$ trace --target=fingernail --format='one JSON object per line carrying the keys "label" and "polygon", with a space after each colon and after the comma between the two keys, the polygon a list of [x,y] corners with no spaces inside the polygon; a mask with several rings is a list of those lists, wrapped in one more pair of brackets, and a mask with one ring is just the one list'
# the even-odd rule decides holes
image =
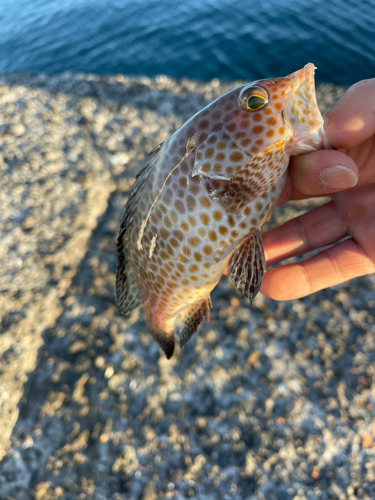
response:
{"label": "fingernail", "polygon": [[322,184],[328,189],[333,189],[337,190],[342,189],[347,189],[352,187],[356,185],[358,181],[358,178],[356,174],[348,168],[340,165],[331,166],[319,172],[319,177]]}

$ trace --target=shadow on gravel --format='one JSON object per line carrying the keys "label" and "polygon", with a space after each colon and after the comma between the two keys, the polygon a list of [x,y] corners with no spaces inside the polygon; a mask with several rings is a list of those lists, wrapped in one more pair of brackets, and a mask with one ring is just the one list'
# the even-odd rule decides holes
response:
{"label": "shadow on gravel", "polygon": [[[349,310],[345,305],[346,298],[359,286],[370,295],[373,285],[365,280],[356,280],[346,292],[330,290],[294,304],[278,304],[262,299],[251,309],[225,279],[212,295],[213,303],[212,320],[171,362],[167,362],[146,331],[143,320],[136,311],[130,318],[119,317],[113,294],[116,264],[115,242],[124,202],[124,192],[113,192],[109,199],[107,210],[100,218],[68,292],[62,298],[63,310],[54,327],[44,332],[44,343],[36,370],[30,375],[20,407],[20,415],[12,437],[12,451],[3,462],[0,471],[9,482],[1,485],[10,497],[21,500],[58,498],[71,499],[147,499],[171,493],[182,498],[222,498],[218,492],[224,490],[235,498],[255,498],[263,490],[267,499],[288,499],[296,483],[302,492],[316,492],[316,498],[331,498],[332,485],[354,483],[353,490],[359,499],[374,493],[368,466],[373,452],[363,447],[361,428],[369,434],[373,415],[370,366],[375,360],[375,354],[364,314],[354,312],[362,303],[354,298]],[[352,470],[352,477],[337,476],[339,470]]]}

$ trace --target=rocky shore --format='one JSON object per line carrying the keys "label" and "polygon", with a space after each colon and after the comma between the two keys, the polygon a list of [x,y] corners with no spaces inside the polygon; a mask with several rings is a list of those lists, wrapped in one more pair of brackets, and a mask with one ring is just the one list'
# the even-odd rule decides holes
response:
{"label": "rocky shore", "polygon": [[[297,301],[279,303],[258,295],[251,308],[226,278],[213,292],[211,322],[202,326],[199,334],[168,362],[148,335],[141,314],[136,310],[129,318],[120,317],[115,302],[116,239],[129,191],[148,151],[168,137],[178,126],[212,99],[235,85],[214,81],[204,84],[188,80],[156,79],[63,74],[59,76],[0,74],[0,446],[0,500],[151,500],[169,498],[276,500],[347,500],[375,499],[375,276],[361,278]],[[289,204],[276,210],[270,224],[278,224],[314,206],[314,201]],[[320,106],[325,113],[343,93],[343,87],[323,85],[318,88]]]}

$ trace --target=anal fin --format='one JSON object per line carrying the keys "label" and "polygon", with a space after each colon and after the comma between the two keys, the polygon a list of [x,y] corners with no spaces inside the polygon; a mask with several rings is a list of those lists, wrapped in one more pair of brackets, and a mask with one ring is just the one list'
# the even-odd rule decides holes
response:
{"label": "anal fin", "polygon": [[242,244],[234,253],[231,258],[228,274],[231,278],[239,292],[243,294],[249,299],[251,304],[261,286],[263,277],[266,271],[266,268],[262,238],[259,230],[255,230],[246,237]]}
{"label": "anal fin", "polygon": [[210,297],[200,301],[187,308],[181,316],[180,321],[180,345],[181,347],[187,343],[194,334],[195,334],[203,319],[204,316],[208,323],[210,316],[210,309],[212,305]]}

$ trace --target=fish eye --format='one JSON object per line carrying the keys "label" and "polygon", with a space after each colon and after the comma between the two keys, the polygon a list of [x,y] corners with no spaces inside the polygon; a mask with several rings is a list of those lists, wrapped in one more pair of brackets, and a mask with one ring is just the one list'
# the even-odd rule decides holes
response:
{"label": "fish eye", "polygon": [[261,96],[255,95],[248,97],[246,105],[247,105],[247,109],[252,110],[252,111],[260,109],[266,104],[266,100]]}
{"label": "fish eye", "polygon": [[242,108],[249,111],[256,111],[264,107],[268,102],[268,93],[263,87],[254,86],[244,90],[240,97],[240,103]]}

